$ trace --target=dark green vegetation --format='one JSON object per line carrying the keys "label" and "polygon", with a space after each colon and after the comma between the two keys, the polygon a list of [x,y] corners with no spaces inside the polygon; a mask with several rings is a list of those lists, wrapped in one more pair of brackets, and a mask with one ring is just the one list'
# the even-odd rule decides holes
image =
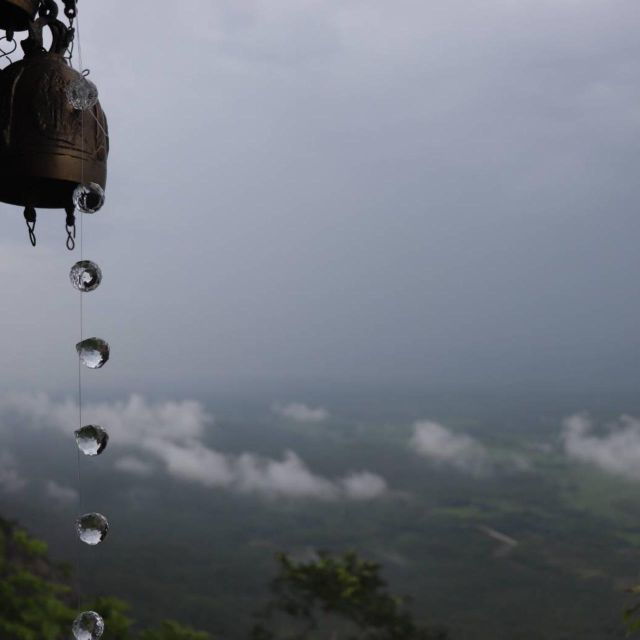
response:
{"label": "dark green vegetation", "polygon": [[[314,472],[336,478],[350,470],[369,469],[386,477],[395,493],[388,498],[365,503],[271,499],[178,481],[162,473],[140,478],[112,469],[119,452],[115,444],[100,460],[83,461],[84,507],[106,513],[112,523],[109,538],[99,549],[82,549],[81,586],[87,600],[103,595],[116,595],[131,604],[130,614],[142,627],[155,628],[166,616],[210,633],[215,640],[244,640],[256,622],[252,615],[269,601],[268,581],[275,572],[273,555],[282,549],[294,558],[306,558],[310,549],[324,549],[339,554],[354,548],[362,558],[381,563],[391,592],[411,595],[411,610],[419,621],[447,627],[453,640],[621,640],[627,636],[622,612],[635,601],[625,590],[637,583],[640,566],[640,485],[568,460],[561,450],[559,439],[561,419],[577,410],[592,409],[597,417],[612,418],[623,412],[640,415],[640,397],[604,399],[596,395],[563,399],[561,405],[528,394],[521,396],[387,399],[373,394],[350,400],[317,399],[336,416],[326,424],[296,426],[269,416],[269,400],[253,407],[242,401],[209,404],[217,419],[207,444],[225,452],[253,451],[278,458],[286,448],[296,451]],[[49,478],[69,487],[77,483],[70,444],[57,434],[30,434],[17,433],[6,444],[34,477],[21,495],[0,495],[0,511],[16,517],[40,538],[49,541],[53,557],[74,560],[73,523],[78,507],[45,499],[43,485]],[[516,452],[530,461],[530,471],[501,471],[481,478],[434,466],[407,447],[413,420],[431,418],[480,439],[496,457]],[[515,540],[518,545],[508,548],[486,531],[494,530]]]}
{"label": "dark green vegetation", "polygon": [[[330,624],[331,636],[336,638],[339,629],[344,640],[447,640],[445,631],[433,631],[416,623],[399,598],[388,593],[378,564],[362,560],[354,553],[336,556],[321,552],[317,558],[308,562],[295,562],[285,554],[278,554],[279,573],[271,585],[272,598],[258,616],[260,620],[251,631],[251,640],[312,640]],[[210,640],[209,633],[193,630],[171,620],[163,620],[156,629],[133,631],[127,604],[115,598],[99,597],[92,603],[82,603],[69,584],[69,569],[52,565],[47,556],[47,544],[30,537],[24,530],[0,519],[0,636],[5,640],[62,640],[67,637],[73,620],[80,610],[96,610],[103,616],[106,629],[104,640]]]}
{"label": "dark green vegetation", "polygon": [[295,562],[285,554],[278,554],[279,574],[271,584],[272,598],[258,617],[262,620],[252,629],[251,640],[300,640],[331,637],[347,640],[447,640],[447,632],[434,630],[418,624],[406,609],[402,600],[388,593],[378,564],[363,560],[352,552],[337,557],[321,551],[316,559],[306,562]]}
{"label": "dark green vegetation", "polygon": [[63,640],[69,637],[71,624],[79,610],[99,610],[104,618],[109,631],[104,635],[105,640],[208,640],[208,634],[194,631],[172,621],[163,621],[157,629],[149,629],[134,634],[131,629],[132,622],[127,616],[127,605],[114,598],[98,598],[94,603],[81,603],[70,585],[70,571],[68,567],[52,565],[47,556],[47,544],[31,537],[23,530],[5,521],[0,519],[0,637],[4,640]]}

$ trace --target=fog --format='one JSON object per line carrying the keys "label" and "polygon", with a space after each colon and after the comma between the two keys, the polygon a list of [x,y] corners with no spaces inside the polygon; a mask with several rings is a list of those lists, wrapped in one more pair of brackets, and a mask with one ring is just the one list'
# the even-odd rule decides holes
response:
{"label": "fog", "polygon": [[[154,391],[184,395],[235,385],[249,389],[261,383],[315,381],[440,385],[630,387],[639,381],[638,217],[640,17],[635,1],[573,0],[396,1],[278,0],[219,1],[185,0],[173,6],[148,0],[114,1],[80,6],[82,53],[109,117],[112,147],[107,202],[102,212],[84,219],[84,256],[101,264],[104,286],[85,297],[85,336],[98,335],[112,343],[112,361],[100,372],[86,374],[87,398],[107,390],[121,392]],[[79,326],[77,297],[66,275],[79,254],[65,251],[63,212],[39,212],[37,250],[29,246],[20,210],[2,204],[0,254],[2,388],[73,393]]]}

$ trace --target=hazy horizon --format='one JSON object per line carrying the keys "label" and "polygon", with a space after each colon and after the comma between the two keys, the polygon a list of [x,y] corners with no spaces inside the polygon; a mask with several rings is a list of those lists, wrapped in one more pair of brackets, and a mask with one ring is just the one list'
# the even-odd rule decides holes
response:
{"label": "hazy horizon", "polygon": [[[482,3],[298,1],[233,3],[185,0],[171,20],[152,1],[90,3],[80,11],[84,61],[100,90],[112,134],[107,203],[101,212],[84,220],[85,255],[103,266],[104,285],[86,298],[85,333],[110,340],[114,354],[108,367],[88,380],[88,391],[198,392],[257,381],[422,384],[436,388],[475,387],[632,388],[638,384],[640,298],[634,276],[640,265],[636,137],[640,127],[638,75],[640,15],[634,2],[493,0]],[[64,392],[73,388],[78,307],[66,275],[77,254],[64,250],[63,213],[40,211],[37,250],[29,247],[20,210],[2,204],[3,238],[0,247],[0,286],[5,301],[0,346],[5,360],[0,387]],[[148,27],[148,11],[159,18]]]}

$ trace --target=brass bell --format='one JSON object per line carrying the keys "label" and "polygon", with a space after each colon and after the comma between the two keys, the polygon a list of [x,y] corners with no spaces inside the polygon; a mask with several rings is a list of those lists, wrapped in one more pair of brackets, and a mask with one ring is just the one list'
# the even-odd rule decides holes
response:
{"label": "brass bell", "polygon": [[0,29],[11,31],[11,32],[28,30],[29,21],[34,18],[39,4],[39,0],[0,0]]}
{"label": "brass bell", "polygon": [[[32,208],[71,208],[73,193],[78,184],[96,183],[105,189],[109,142],[106,116],[98,103],[85,110],[76,109],[70,102],[70,90],[75,83],[85,81],[82,75],[70,67],[63,55],[73,34],[57,19],[40,17],[29,25],[30,36],[22,44],[26,54],[23,59],[10,65],[0,73],[0,201]],[[54,36],[49,52],[43,49],[42,26],[48,26]]]}

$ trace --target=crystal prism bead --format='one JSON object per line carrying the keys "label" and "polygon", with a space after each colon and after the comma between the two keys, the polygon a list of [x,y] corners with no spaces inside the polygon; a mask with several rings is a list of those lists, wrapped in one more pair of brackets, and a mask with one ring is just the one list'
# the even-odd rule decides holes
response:
{"label": "crystal prism bead", "polygon": [[85,260],[75,263],[70,272],[70,280],[74,288],[82,292],[90,292],[95,290],[100,284],[102,280],[102,273],[100,267],[92,261]]}
{"label": "crystal prism bead", "polygon": [[76,345],[76,348],[82,363],[87,367],[91,369],[98,369],[104,366],[109,359],[110,355],[110,348],[107,342],[98,338],[94,337],[82,341]]}
{"label": "crystal prism bead", "polygon": [[66,92],[69,103],[75,110],[83,111],[92,108],[97,104],[99,95],[96,85],[82,74],[76,73],[74,78],[67,87]]}
{"label": "crystal prism bead", "polygon": [[102,427],[94,425],[87,425],[75,431],[76,442],[80,451],[87,456],[98,456],[106,449],[109,438],[108,434]]}
{"label": "crystal prism bead", "polygon": [[73,623],[72,630],[74,636],[76,640],[99,640],[103,634],[105,626],[102,618],[98,613],[91,611],[87,611],[80,614]]}
{"label": "crystal prism bead", "polygon": [[93,214],[100,210],[104,204],[105,200],[105,194],[103,188],[97,183],[92,182],[85,184],[79,184],[75,189],[73,195],[73,204],[81,213]]}
{"label": "crystal prism bead", "polygon": [[91,513],[84,515],[77,519],[76,524],[77,533],[81,541],[88,545],[93,546],[100,544],[106,538],[109,528],[108,520],[102,514],[96,513]]}

